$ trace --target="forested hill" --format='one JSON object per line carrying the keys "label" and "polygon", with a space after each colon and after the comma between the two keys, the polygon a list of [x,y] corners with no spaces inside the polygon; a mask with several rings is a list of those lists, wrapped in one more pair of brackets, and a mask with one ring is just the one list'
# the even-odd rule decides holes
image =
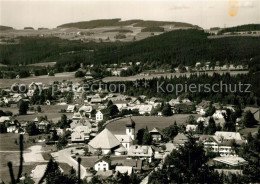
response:
{"label": "forested hill", "polygon": [[195,29],[190,29],[186,30],[178,30],[164,33],[160,35],[151,37],[138,41],[129,42],[97,43],[92,42],[86,43],[79,41],[72,41],[51,37],[47,38],[35,37],[21,37],[19,44],[7,45],[0,45],[0,63],[8,65],[29,64],[44,62],[57,62],[57,66],[61,68],[73,66],[72,68],[75,69],[79,63],[92,64],[105,64],[126,62],[130,61],[147,63],[153,67],[157,67],[166,64],[175,67],[181,64],[190,66],[194,66],[196,62],[219,61],[224,64],[228,62],[236,64],[249,64],[254,61],[255,64],[259,63],[260,55],[259,49],[260,47],[260,37],[246,37],[240,36],[224,38],[208,39],[207,34],[202,31]]}
{"label": "forested hill", "polygon": [[12,27],[4,26],[0,25],[0,31],[10,30],[14,30],[13,29]]}
{"label": "forested hill", "polygon": [[233,27],[225,28],[220,31],[220,33],[234,32],[238,32],[253,31],[260,31],[260,24],[248,24],[246,25],[242,25]]}
{"label": "forested hill", "polygon": [[176,27],[198,27],[191,24],[179,22],[161,21],[156,21],[138,20],[140,19],[135,20],[131,20],[121,21],[121,19],[98,19],[100,20],[82,21],[84,22],[69,23],[58,26],[58,28],[70,28],[72,27],[82,29],[88,29],[104,27],[111,26],[127,26],[132,25],[135,27],[155,27],[167,25],[173,25]]}
{"label": "forested hill", "polygon": [[152,62],[158,66],[164,64],[170,64],[174,66],[181,64],[194,66],[196,62],[202,61],[217,61],[224,62],[228,61],[231,63],[247,63],[252,58],[259,57],[260,55],[259,51],[260,45],[260,37],[244,37],[240,36],[234,37],[211,39],[207,39],[207,34],[202,31],[194,29],[190,29],[188,30],[178,30],[165,33],[158,36],[150,37],[140,41],[135,42],[112,49],[110,48],[104,48],[95,53],[95,62],[106,63],[115,63],[115,61],[121,62],[134,61]]}

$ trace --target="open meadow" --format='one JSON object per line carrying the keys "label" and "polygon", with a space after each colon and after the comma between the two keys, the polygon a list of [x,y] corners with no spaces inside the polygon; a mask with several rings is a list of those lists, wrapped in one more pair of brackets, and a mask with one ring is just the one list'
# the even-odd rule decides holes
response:
{"label": "open meadow", "polygon": [[53,83],[54,81],[58,81],[61,82],[65,80],[71,81],[74,83],[81,81],[81,79],[79,78],[75,78],[75,72],[66,72],[62,73],[56,73],[55,76],[49,76],[47,75],[30,77],[26,78],[16,79],[0,79],[0,88],[9,88],[14,84],[16,83],[28,85],[32,83],[33,82],[40,82],[47,85]]}
{"label": "open meadow", "polygon": [[[11,111],[17,117],[15,117],[19,122],[24,121],[32,121],[37,117],[47,116],[48,118],[48,120],[52,120],[55,124],[56,123],[60,120],[62,114],[66,114],[68,118],[71,118],[73,114],[71,113],[61,113],[59,112],[63,109],[67,109],[67,107],[68,105],[45,105],[41,106],[41,108],[42,112],[40,113],[36,112],[32,114],[22,115],[18,115],[18,108],[15,106],[8,107],[4,107],[0,108],[0,110],[7,111]],[[37,105],[35,105],[34,107],[35,111],[37,109]]]}
{"label": "open meadow", "polygon": [[[195,114],[175,114],[175,115],[168,117],[147,116],[134,116],[133,115],[132,120],[134,120],[136,124],[135,131],[136,129],[136,133],[139,129],[144,128],[147,126],[149,130],[151,130],[155,127],[157,127],[161,129],[163,129],[171,125],[176,121],[177,125],[184,124],[190,115],[193,115],[196,119],[201,115]],[[108,129],[115,134],[125,134],[125,127],[126,123],[130,121],[130,118],[122,118],[124,119],[117,120],[108,124],[106,127]]]}
{"label": "open meadow", "polygon": [[[183,76],[190,77],[191,74],[196,74],[196,72],[192,73],[188,72],[184,73],[168,73],[152,74],[147,76],[139,75],[139,74],[134,76],[122,77],[114,76],[110,77],[106,77],[102,79],[104,83],[105,82],[122,81],[133,81],[143,79],[149,80],[150,79],[164,77],[169,77],[167,78],[174,77],[178,77]],[[221,74],[230,73],[230,75],[245,74],[249,73],[247,72],[249,71],[208,71],[206,72],[197,72],[198,76],[200,74],[207,74],[210,76],[212,76],[214,72],[215,73]]]}

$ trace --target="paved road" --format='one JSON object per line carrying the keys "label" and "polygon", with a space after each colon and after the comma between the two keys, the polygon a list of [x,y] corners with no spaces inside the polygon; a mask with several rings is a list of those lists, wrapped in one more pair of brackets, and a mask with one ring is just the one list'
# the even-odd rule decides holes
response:
{"label": "paved road", "polygon": [[[51,153],[51,154],[56,161],[59,162],[66,163],[71,166],[77,171],[78,171],[78,162],[74,159],[71,157],[71,150],[74,148],[68,148],[61,150],[57,152]],[[87,172],[85,167],[81,165],[80,168],[81,179],[84,179],[85,177],[92,176],[92,174],[88,172]]]}

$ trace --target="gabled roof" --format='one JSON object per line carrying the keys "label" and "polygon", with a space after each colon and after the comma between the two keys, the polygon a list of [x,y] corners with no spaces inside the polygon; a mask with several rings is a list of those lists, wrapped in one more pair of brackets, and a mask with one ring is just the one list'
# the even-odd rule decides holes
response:
{"label": "gabled roof", "polygon": [[162,131],[157,127],[156,127],[152,130],[148,132],[153,133],[158,133],[162,135],[164,135]]}
{"label": "gabled roof", "polygon": [[173,142],[175,144],[184,144],[187,140],[188,142],[188,137],[184,134],[182,133],[178,133],[177,136],[174,137]]}
{"label": "gabled roof", "polygon": [[106,128],[101,132],[93,139],[89,142],[89,145],[94,148],[109,149],[113,148],[119,145],[120,145],[120,143],[116,137],[107,129]]}
{"label": "gabled roof", "polygon": [[127,143],[132,142],[132,138],[128,135],[115,135],[116,138],[122,143]]}
{"label": "gabled roof", "polygon": [[103,157],[95,161],[95,164],[99,162],[103,161],[107,163],[111,163],[111,160],[107,159],[109,158]]}
{"label": "gabled roof", "polygon": [[4,116],[0,117],[0,123],[2,123],[6,121],[10,121],[11,120],[10,116]]}
{"label": "gabled roof", "polygon": [[215,135],[217,138],[217,139],[221,139],[222,136],[224,140],[231,140],[233,139],[238,140],[242,140],[242,138],[239,132],[229,132],[221,131],[217,131],[216,130]]}
{"label": "gabled roof", "polygon": [[89,106],[83,105],[84,106],[80,107],[79,112],[82,111],[87,112],[91,112],[93,108],[91,107],[93,106]]}
{"label": "gabled roof", "polygon": [[120,172],[121,174],[128,173],[126,174],[131,175],[133,168],[134,167],[126,166],[116,166],[115,171]]}

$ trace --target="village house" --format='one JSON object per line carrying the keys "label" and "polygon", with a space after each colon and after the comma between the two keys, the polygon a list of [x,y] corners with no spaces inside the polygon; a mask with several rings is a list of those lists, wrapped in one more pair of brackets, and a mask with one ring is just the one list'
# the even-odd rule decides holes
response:
{"label": "village house", "polygon": [[163,137],[163,133],[162,132],[159,128],[155,127],[153,130],[149,131],[149,132],[151,136],[154,141],[161,141]]}
{"label": "village house", "polygon": [[37,124],[38,126],[38,128],[40,132],[44,132],[47,127],[49,124],[49,122],[45,120],[44,120]]}
{"label": "village house", "polygon": [[174,149],[178,149],[180,145],[181,146],[185,146],[183,145],[188,141],[188,137],[184,134],[183,133],[179,133],[174,137],[173,141]]}
{"label": "village house", "polygon": [[7,131],[9,133],[18,133],[22,132],[22,129],[19,127],[21,127],[19,122],[17,120],[13,119],[12,120],[6,123]]}
{"label": "village house", "polygon": [[210,117],[197,117],[199,118],[195,121],[198,122],[196,123],[203,122],[204,127],[208,126],[209,120]]}
{"label": "village house", "polygon": [[67,113],[74,113],[75,109],[76,111],[76,106],[74,105],[68,105],[68,106],[66,110]]}
{"label": "village house", "polygon": [[83,118],[81,114],[79,113],[81,112],[75,112],[72,117],[72,121],[78,121],[82,119]]}
{"label": "village house", "polygon": [[123,174],[127,173],[129,176],[131,175],[133,171],[133,167],[129,166],[116,166],[115,171],[120,173]]}
{"label": "village house", "polygon": [[148,160],[148,162],[151,162],[153,157],[153,151],[151,147],[152,146],[142,145],[133,145],[129,148],[127,156],[131,158],[137,158],[145,160]]}
{"label": "village house", "polygon": [[93,96],[92,95],[90,102],[93,104],[97,104],[102,103],[102,98],[97,94]]}
{"label": "village house", "polygon": [[195,107],[193,102],[183,102],[185,103],[175,104],[174,109],[174,111],[177,113],[191,113],[194,109],[195,111]]}
{"label": "village house", "polygon": [[137,106],[139,110],[139,113],[142,115],[147,114],[151,114],[151,113],[153,106],[151,105],[146,105],[142,104],[144,105],[139,105]]}
{"label": "village house", "polygon": [[241,145],[245,143],[247,143],[247,141],[242,139],[240,133],[236,132],[231,132],[217,131],[214,136],[210,135],[204,135],[200,137],[200,141],[204,144],[204,148],[207,150],[214,152],[218,152],[220,155],[221,156],[225,156],[236,155],[234,150],[232,147],[232,141],[234,141],[238,144]]}
{"label": "village house", "polygon": [[114,101],[113,104],[117,106],[117,107],[120,112],[123,108],[127,107],[128,102],[126,101]]}
{"label": "village house", "polygon": [[229,156],[225,157],[216,157],[213,159],[214,165],[218,165],[216,166],[222,165],[230,167],[240,167],[244,165],[248,164],[248,162],[242,158],[237,156]]}
{"label": "village house", "polygon": [[124,166],[128,166],[132,167],[134,172],[136,173],[140,173],[142,169],[143,161],[138,159],[125,159],[123,164]]}
{"label": "village house", "polygon": [[71,142],[73,143],[77,143],[81,142],[82,143],[86,141],[87,140],[89,140],[91,131],[89,127],[87,126],[76,126],[73,130],[73,131],[71,135]]}
{"label": "village house", "polygon": [[98,122],[103,120],[104,119],[103,114],[101,111],[98,111],[96,114],[96,121]]}
{"label": "village house", "polygon": [[197,129],[198,125],[195,125],[189,124],[187,125],[186,126],[186,130],[184,131],[189,132],[195,132]]}
{"label": "village house", "polygon": [[83,106],[79,108],[79,112],[81,112],[83,116],[87,116],[87,117],[91,118],[91,113],[93,109],[92,106],[88,106],[84,105]]}
{"label": "village house", "polygon": [[211,103],[210,101],[201,100],[203,101],[196,106],[196,111],[198,114],[205,115],[205,114],[209,107]]}
{"label": "village house", "polygon": [[216,110],[214,114],[211,116],[215,119],[223,119],[224,118],[224,114],[226,114],[226,110]]}

